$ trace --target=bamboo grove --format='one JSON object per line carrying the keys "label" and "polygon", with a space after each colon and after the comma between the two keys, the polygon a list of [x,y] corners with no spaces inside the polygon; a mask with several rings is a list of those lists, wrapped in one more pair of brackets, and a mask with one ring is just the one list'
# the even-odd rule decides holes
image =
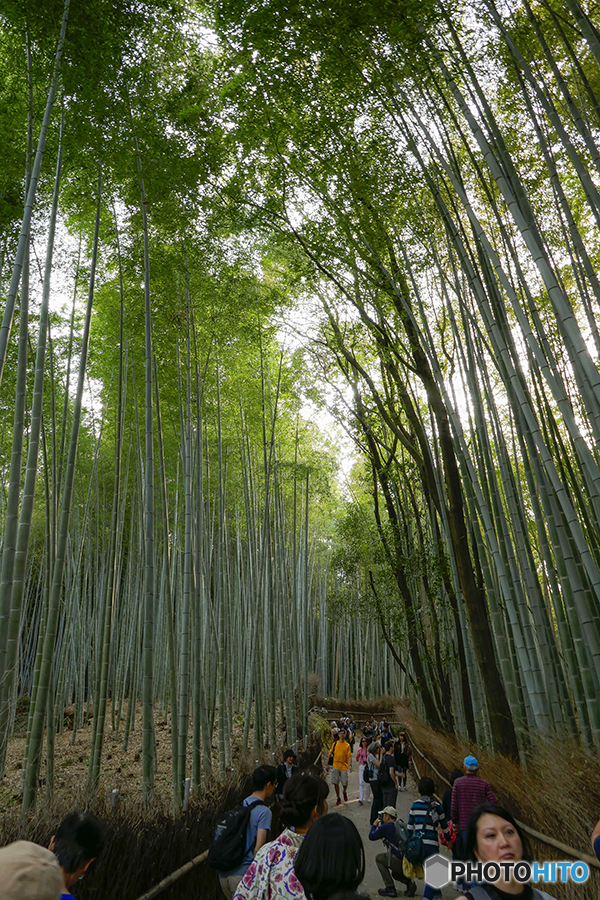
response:
{"label": "bamboo grove", "polygon": [[[0,5],[0,112],[6,148],[0,167],[0,409],[0,768],[4,769],[17,706],[29,714],[22,781],[24,811],[33,806],[43,764],[47,798],[53,795],[55,737],[73,706],[73,738],[92,721],[88,787],[98,787],[108,728],[127,745],[133,728],[142,729],[143,794],[151,795],[156,767],[155,716],[169,716],[174,804],[180,806],[187,776],[196,790],[215,765],[222,777],[233,764],[231,734],[238,716],[244,746],[275,751],[282,724],[290,744],[307,734],[311,677],[325,695],[373,697],[386,693],[408,696],[430,724],[518,757],[540,736],[567,735],[592,751],[600,747],[600,333],[597,320],[600,301],[600,18],[597,4],[575,0],[353,3],[220,1],[207,4],[3,1]],[[307,406],[327,408],[355,444],[357,460],[342,486],[336,447],[305,417]]]}
{"label": "bamboo grove", "polygon": [[351,571],[362,575],[362,602],[382,611],[392,572],[405,651],[399,659],[431,725],[459,730],[516,756],[527,749],[532,733],[577,735],[587,748],[598,747],[596,694],[598,634],[597,406],[598,200],[598,8],[577,3],[490,3],[360,4],[334,14],[324,6],[265,3],[248,15],[242,4],[222,2],[219,18],[248,80],[238,87],[238,108],[247,112],[246,127],[264,140],[266,165],[252,157],[246,175],[274,185],[263,206],[279,246],[292,240],[313,273],[311,288],[320,298],[323,311],[312,351],[330,377],[337,362],[340,403],[368,462],[375,526],[381,540],[388,578],[380,586],[360,541],[349,559]]}

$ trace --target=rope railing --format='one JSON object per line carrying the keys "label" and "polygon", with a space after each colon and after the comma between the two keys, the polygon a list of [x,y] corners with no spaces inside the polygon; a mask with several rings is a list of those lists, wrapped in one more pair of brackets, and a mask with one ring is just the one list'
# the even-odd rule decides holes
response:
{"label": "rope railing", "polygon": [[[522,821],[515,819],[519,827],[527,834],[538,841],[554,848],[574,858],[583,862],[596,869],[600,869],[600,863],[597,859],[547,835],[532,828]],[[445,784],[451,786],[449,781],[425,755],[415,743],[411,735],[410,737],[410,745]],[[413,764],[418,777],[420,777],[417,767],[413,759]]]}

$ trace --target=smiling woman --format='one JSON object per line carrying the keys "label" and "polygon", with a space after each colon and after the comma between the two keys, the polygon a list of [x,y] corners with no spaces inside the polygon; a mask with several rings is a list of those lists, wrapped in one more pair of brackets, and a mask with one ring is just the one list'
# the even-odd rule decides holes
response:
{"label": "smiling woman", "polygon": [[[467,828],[466,847],[467,858],[483,863],[496,862],[516,863],[522,860],[530,861],[532,857],[527,838],[509,812],[496,804],[482,804],[472,812]],[[494,885],[484,884],[472,886],[459,900],[503,900],[507,898],[517,897],[523,900],[546,900],[550,895],[518,882],[512,877],[507,881],[502,877]]]}

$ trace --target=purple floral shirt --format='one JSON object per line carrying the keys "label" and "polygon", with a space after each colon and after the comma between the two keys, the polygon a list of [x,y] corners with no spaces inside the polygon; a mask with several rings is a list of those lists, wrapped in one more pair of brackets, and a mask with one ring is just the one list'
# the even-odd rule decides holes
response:
{"label": "purple floral shirt", "polygon": [[238,887],[234,900],[305,900],[304,890],[294,871],[294,858],[305,836],[286,829],[277,840],[268,843],[261,847]]}

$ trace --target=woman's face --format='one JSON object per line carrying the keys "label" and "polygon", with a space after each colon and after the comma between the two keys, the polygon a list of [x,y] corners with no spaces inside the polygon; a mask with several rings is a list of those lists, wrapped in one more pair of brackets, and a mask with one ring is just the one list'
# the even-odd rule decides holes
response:
{"label": "woman's face", "polygon": [[369,747],[368,746],[368,742],[366,739],[362,739],[361,742],[361,746],[365,748]]}
{"label": "woman's face", "polygon": [[516,862],[522,859],[523,849],[521,840],[514,826],[506,820],[496,815],[486,813],[480,817],[477,823],[477,836],[475,850],[476,858],[482,862],[505,862],[512,861]]}

